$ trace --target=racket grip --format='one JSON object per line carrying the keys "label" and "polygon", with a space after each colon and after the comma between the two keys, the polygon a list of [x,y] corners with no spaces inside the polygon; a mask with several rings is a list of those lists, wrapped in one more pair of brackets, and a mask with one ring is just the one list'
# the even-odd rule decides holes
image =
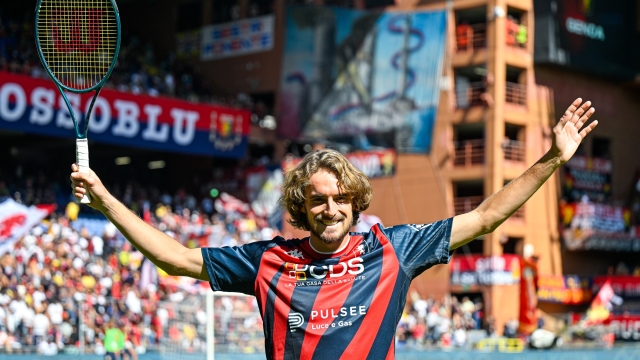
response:
{"label": "racket grip", "polygon": [[[88,142],[86,138],[76,139],[76,162],[79,168],[79,172],[82,172],[88,174],[90,173],[89,162],[89,157]],[[80,203],[85,204],[89,204],[91,201],[88,191],[87,192],[80,201]],[[85,188],[86,190],[86,183]]]}

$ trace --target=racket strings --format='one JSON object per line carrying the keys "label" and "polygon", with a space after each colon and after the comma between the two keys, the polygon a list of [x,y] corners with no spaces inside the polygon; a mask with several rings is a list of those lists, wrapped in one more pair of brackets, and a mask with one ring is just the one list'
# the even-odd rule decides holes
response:
{"label": "racket strings", "polygon": [[81,90],[88,89],[100,83],[107,73],[115,56],[118,37],[117,21],[113,7],[109,0],[42,0],[38,20],[38,38],[43,57],[54,77],[62,84],[72,89]]}

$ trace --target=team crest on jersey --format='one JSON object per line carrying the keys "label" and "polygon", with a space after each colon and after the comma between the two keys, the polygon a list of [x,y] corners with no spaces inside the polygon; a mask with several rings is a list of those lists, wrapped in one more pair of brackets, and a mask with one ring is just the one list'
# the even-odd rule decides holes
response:
{"label": "team crest on jersey", "polygon": [[364,244],[359,244],[361,245],[357,246],[356,250],[359,254],[360,255],[365,254],[365,248]]}
{"label": "team crest on jersey", "polygon": [[407,226],[411,228],[416,231],[419,231],[423,229],[424,228],[429,226],[429,224],[408,224]]}
{"label": "team crest on jersey", "polygon": [[295,249],[288,252],[286,252],[286,254],[292,257],[299,259],[305,259],[302,252],[297,249]]}

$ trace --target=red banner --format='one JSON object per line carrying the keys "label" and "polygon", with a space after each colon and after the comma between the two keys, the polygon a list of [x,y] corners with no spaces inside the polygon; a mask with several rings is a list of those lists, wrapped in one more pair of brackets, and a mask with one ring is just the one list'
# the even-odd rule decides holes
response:
{"label": "red banner", "polygon": [[521,267],[519,257],[515,255],[506,254],[499,256],[494,256],[486,257],[482,255],[464,255],[454,256],[450,263],[451,275],[451,285],[466,288],[479,285],[511,285],[520,283],[521,271]]}
{"label": "red banner", "polygon": [[[247,139],[250,129],[250,115],[248,111],[211,105],[196,104],[171,98],[137,95],[104,89],[96,100],[89,124],[88,139],[121,145],[150,148],[170,151],[227,157],[243,157],[246,151]],[[0,128],[55,136],[74,137],[74,124],[62,97],[52,81],[32,78],[27,76],[0,72]],[[67,95],[77,119],[82,119],[88,110],[93,94],[76,94],[68,93]]]}

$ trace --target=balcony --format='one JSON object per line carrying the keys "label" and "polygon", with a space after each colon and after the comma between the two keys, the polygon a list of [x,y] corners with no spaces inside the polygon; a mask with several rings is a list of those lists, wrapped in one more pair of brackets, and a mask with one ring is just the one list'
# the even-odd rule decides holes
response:
{"label": "balcony", "polygon": [[525,147],[525,143],[513,140],[506,139],[501,145],[504,153],[504,157],[505,161],[524,163],[525,161],[525,153],[526,149]]}
{"label": "balcony", "polygon": [[[479,206],[484,200],[484,196],[469,196],[465,197],[458,197],[454,198],[454,209],[455,215],[463,214],[473,210]],[[511,215],[510,219],[524,220],[524,206],[521,206],[515,213]]]}
{"label": "balcony", "polygon": [[479,165],[484,163],[485,155],[485,142],[482,138],[477,140],[468,140],[459,142],[455,142],[455,145],[453,161],[453,165],[457,167],[469,167],[475,165]]}
{"label": "balcony", "polygon": [[505,101],[511,104],[526,106],[526,85],[512,82],[506,82],[506,86]]}
{"label": "balcony", "polygon": [[464,52],[473,51],[479,49],[486,48],[486,24],[475,24],[473,25],[461,24],[456,27],[456,52]]}
{"label": "balcony", "polygon": [[522,25],[512,19],[506,18],[506,43],[507,47],[515,48],[520,49],[526,49],[527,45],[528,37],[528,30],[526,26]]}
{"label": "balcony", "polygon": [[[481,23],[477,24],[460,24],[456,26],[456,52],[471,52],[480,49],[486,48],[487,44],[487,27],[485,23]],[[508,22],[506,32],[506,41],[507,48],[526,50],[528,41],[525,28],[524,32],[520,32],[519,25],[514,23]]]}
{"label": "balcony", "polygon": [[476,208],[481,204],[484,199],[484,196],[468,196],[466,197],[458,197],[454,198],[454,209],[455,215],[458,215],[466,213]]}
{"label": "balcony", "polygon": [[[482,81],[465,83],[456,87],[456,105],[458,109],[465,109],[473,106],[486,105],[487,103],[485,96],[490,96],[486,90],[486,84]],[[526,85],[512,82],[506,82],[505,91],[505,103],[522,106],[526,106]]]}
{"label": "balcony", "polygon": [[[467,140],[458,142],[454,142],[454,148],[453,165],[456,167],[467,167],[484,164],[485,160],[485,141],[482,139],[478,139],[474,140]],[[504,160],[507,162],[511,162],[524,163],[526,151],[525,144],[526,143],[507,139],[501,144],[504,154]]]}
{"label": "balcony", "polygon": [[483,100],[483,96],[486,92],[486,84],[481,81],[471,82],[465,84],[465,86],[456,86],[456,102],[457,108],[462,109],[468,108],[472,106],[484,105],[487,103]]}

